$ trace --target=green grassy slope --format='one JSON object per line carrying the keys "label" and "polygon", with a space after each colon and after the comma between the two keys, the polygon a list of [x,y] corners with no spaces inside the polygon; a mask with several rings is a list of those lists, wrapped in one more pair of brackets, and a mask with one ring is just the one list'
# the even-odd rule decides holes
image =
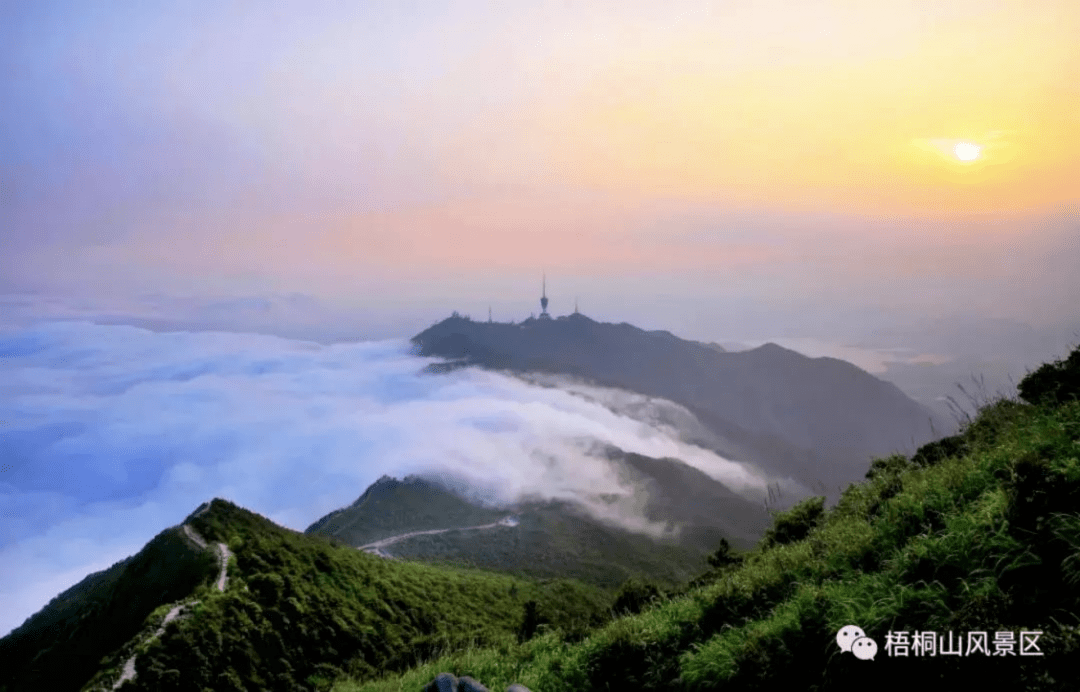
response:
{"label": "green grassy slope", "polygon": [[552,502],[523,508],[518,526],[475,531],[416,536],[391,546],[389,550],[396,557],[433,563],[474,567],[523,577],[542,578],[567,577],[606,588],[616,587],[632,576],[651,578],[667,584],[683,582],[701,570],[705,563],[705,553],[698,549],[669,542],[657,542],[647,536],[605,525],[566,503]]}
{"label": "green grassy slope", "polygon": [[[331,681],[346,672],[362,680],[380,671],[403,670],[438,653],[516,639],[528,601],[535,601],[542,619],[565,631],[583,631],[609,620],[610,593],[567,580],[537,582],[472,571],[383,560],[326,537],[301,534],[281,528],[265,518],[221,500],[214,500],[206,512],[187,520],[207,541],[227,543],[234,554],[226,590],[221,594],[205,583],[192,592],[200,601],[190,616],[169,623],[161,637],[151,640],[136,660],[136,680],[125,683],[121,690],[311,690],[328,688]],[[105,672],[123,663],[119,651],[101,662],[102,673],[85,687],[109,682]]]}
{"label": "green grassy slope", "polygon": [[[718,569],[691,587],[638,614],[614,620],[578,642],[552,630],[520,645],[507,640],[492,648],[477,647],[423,664],[405,673],[363,683],[343,680],[334,685],[337,692],[418,690],[440,671],[472,676],[494,690],[518,681],[536,692],[577,692],[612,689],[663,690],[841,690],[893,689],[1076,690],[1080,684],[1080,403],[1076,398],[1080,376],[1079,350],[1065,361],[1043,367],[1019,385],[1026,402],[1003,400],[987,405],[958,436],[924,447],[911,460],[900,456],[876,460],[865,482],[848,488],[837,506],[821,513],[811,500],[779,516],[766,539],[739,563]],[[1042,631],[1037,643],[1044,656],[892,656],[884,649],[888,632],[988,633],[991,651],[996,632]],[[834,638],[841,626],[858,625],[880,646],[876,659],[866,662],[840,650]]]}

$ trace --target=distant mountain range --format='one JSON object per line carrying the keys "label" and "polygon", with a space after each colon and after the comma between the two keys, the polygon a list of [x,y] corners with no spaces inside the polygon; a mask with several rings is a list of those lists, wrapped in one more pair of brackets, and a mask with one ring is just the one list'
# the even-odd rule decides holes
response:
{"label": "distant mountain range", "polygon": [[840,488],[862,480],[873,458],[900,451],[910,452],[951,427],[894,386],[847,362],[831,358],[810,358],[771,343],[747,351],[729,352],[719,346],[681,339],[666,331],[647,331],[628,324],[601,323],[577,313],[559,318],[531,318],[518,324],[479,322],[455,315],[432,326],[412,338],[417,355],[444,357],[448,362],[431,367],[433,373],[471,365],[520,373],[537,372],[561,374],[674,402],[688,409],[717,437],[706,446],[732,460],[750,462],[776,478],[790,477],[812,491],[835,499]]}

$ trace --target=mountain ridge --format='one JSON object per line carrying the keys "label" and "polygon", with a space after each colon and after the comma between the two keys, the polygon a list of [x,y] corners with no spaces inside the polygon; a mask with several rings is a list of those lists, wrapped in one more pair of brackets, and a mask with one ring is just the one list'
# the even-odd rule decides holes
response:
{"label": "mountain ridge", "polygon": [[[345,673],[369,677],[390,670],[402,670],[436,653],[514,636],[524,606],[540,607],[548,622],[579,631],[609,619],[606,591],[562,578],[543,582],[450,567],[383,560],[330,538],[287,529],[218,497],[200,506],[181,523],[157,534],[141,551],[65,591],[0,642],[0,692],[49,689],[97,690],[274,689],[327,690],[331,682]],[[177,565],[192,557],[200,570],[188,575]],[[220,567],[231,558],[230,565],[227,581],[221,579]],[[116,607],[134,612],[115,618]],[[208,546],[225,545],[220,552]]]}
{"label": "mountain ridge", "polygon": [[[219,562],[213,551],[200,547],[177,525],[161,531],[138,552],[104,570],[93,573],[60,594],[0,641],[0,659],[7,661],[25,660],[29,662],[14,677],[0,676],[0,689],[58,689],[48,679],[68,688],[82,675],[89,676],[103,655],[122,645],[142,628],[144,620],[162,604],[188,597],[198,584],[207,581],[216,574]],[[64,631],[65,636],[57,641],[53,634]],[[56,661],[64,661],[63,667],[56,668]]]}
{"label": "mountain ridge", "polygon": [[[475,366],[513,372],[542,372],[560,374],[672,401],[685,407],[728,442],[718,452],[738,451],[741,460],[756,464],[778,478],[792,477],[809,489],[823,484],[826,494],[835,497],[839,487],[859,481],[874,457],[915,448],[935,438],[935,414],[905,395],[898,387],[836,358],[811,358],[771,343],[746,351],[728,352],[666,333],[649,332],[629,324],[601,323],[578,313],[553,319],[530,319],[518,324],[476,322],[460,316],[447,318],[410,339],[416,355],[445,358],[447,362],[429,367],[432,372]],[[937,420],[938,428],[949,427]]]}
{"label": "mountain ridge", "polygon": [[[611,588],[631,576],[649,576],[670,581],[688,578],[699,569],[707,553],[725,539],[740,550],[752,547],[768,527],[768,515],[758,502],[744,498],[702,472],[676,459],[655,459],[609,447],[597,449],[597,462],[609,464],[627,488],[634,488],[633,495],[584,497],[576,501],[527,497],[498,506],[484,506],[467,499],[444,478],[411,476],[399,481],[384,475],[366,489],[358,500],[313,522],[304,533],[325,535],[362,550],[391,538],[397,539],[391,547],[378,549],[380,555],[432,562],[444,562],[546,578],[563,575]],[[500,523],[510,514],[516,518],[512,533],[503,532]],[[452,531],[492,525],[493,531]]]}
{"label": "mountain ridge", "polygon": [[[319,533],[333,537],[355,546],[365,545],[392,536],[401,529],[421,530],[458,528],[495,521],[506,513],[473,505],[456,493],[447,492],[444,486],[416,475],[408,475],[402,481],[384,474],[372,484],[349,506],[333,511],[309,525],[304,533]],[[404,527],[401,520],[406,514],[411,522]]]}

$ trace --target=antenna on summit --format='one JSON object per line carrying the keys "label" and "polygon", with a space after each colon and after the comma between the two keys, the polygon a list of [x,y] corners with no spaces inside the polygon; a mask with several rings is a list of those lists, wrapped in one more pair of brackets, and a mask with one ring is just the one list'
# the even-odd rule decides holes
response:
{"label": "antenna on summit", "polygon": [[574,314],[579,314],[578,303],[578,299],[579,298],[575,297],[575,301]]}
{"label": "antenna on summit", "polygon": [[547,311],[548,301],[546,294],[546,273],[543,274],[542,294],[541,303],[542,311],[539,318],[551,318]]}

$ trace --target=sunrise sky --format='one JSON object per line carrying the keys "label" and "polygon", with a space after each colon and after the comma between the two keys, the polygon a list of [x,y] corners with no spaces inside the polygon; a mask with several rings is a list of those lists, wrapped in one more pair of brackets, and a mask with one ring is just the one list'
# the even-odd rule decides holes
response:
{"label": "sunrise sky", "polygon": [[4,3],[0,26],[0,292],[81,302],[90,311],[130,312],[157,300],[217,301],[300,294],[357,315],[357,336],[408,336],[453,309],[506,320],[536,312],[540,273],[546,270],[554,314],[569,312],[577,295],[586,314],[702,338],[765,335],[788,330],[965,313],[1046,323],[1077,316],[1080,256],[1080,5],[1070,0],[909,2],[900,0],[779,2],[229,2]]}

